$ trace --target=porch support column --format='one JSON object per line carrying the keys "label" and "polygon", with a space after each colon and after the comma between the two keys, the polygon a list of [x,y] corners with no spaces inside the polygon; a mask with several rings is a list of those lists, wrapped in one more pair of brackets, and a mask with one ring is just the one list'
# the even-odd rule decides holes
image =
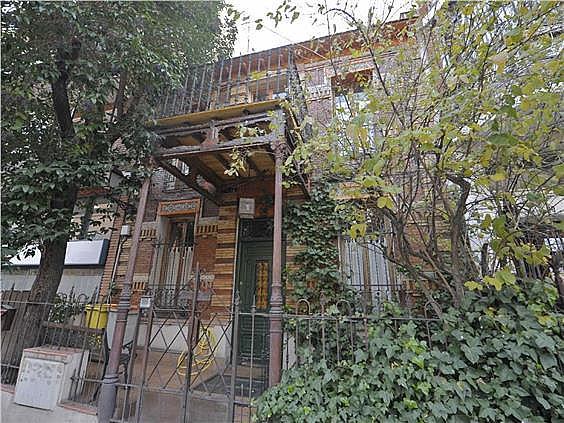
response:
{"label": "porch support column", "polygon": [[132,281],[135,269],[135,265],[148,196],[150,187],[150,176],[143,183],[139,196],[139,200],[128,263],[123,285],[120,295],[114,332],[107,366],[101,386],[98,401],[98,423],[109,423],[113,415],[116,406],[117,384],[119,380],[119,362],[130,306]]}
{"label": "porch support column", "polygon": [[284,147],[284,143],[280,138],[274,142],[275,164],[275,179],[274,212],[273,249],[272,272],[272,280],[270,302],[269,355],[269,386],[273,386],[280,383],[282,358],[282,315],[283,311],[282,282],[281,278],[282,268],[282,171]]}

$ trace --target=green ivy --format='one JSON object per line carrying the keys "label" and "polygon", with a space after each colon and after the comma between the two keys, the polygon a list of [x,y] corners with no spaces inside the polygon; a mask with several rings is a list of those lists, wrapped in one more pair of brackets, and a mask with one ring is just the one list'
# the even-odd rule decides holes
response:
{"label": "green ivy", "polygon": [[287,271],[287,279],[292,285],[292,294],[295,299],[306,299],[315,304],[319,304],[319,299],[323,295],[329,303],[333,299],[341,299],[346,289],[342,282],[339,266],[339,255],[336,240],[343,229],[344,216],[338,211],[336,202],[330,197],[328,184],[319,182],[312,191],[309,201],[301,203],[291,204],[285,214],[285,230],[294,244],[306,247],[303,251],[297,254],[294,260],[297,270]]}
{"label": "green ivy", "polygon": [[536,280],[522,283],[521,288],[506,286],[499,291],[491,289],[487,294],[469,292],[460,307],[447,309],[440,323],[432,332],[432,345],[428,343],[424,324],[411,321],[396,326],[384,319],[370,325],[367,343],[338,362],[330,362],[310,354],[305,363],[284,373],[281,384],[270,389],[258,400],[255,421],[262,422],[492,422],[498,421],[533,422],[555,422],[564,420],[564,341],[562,331],[563,314],[553,311],[556,296],[552,285]]}

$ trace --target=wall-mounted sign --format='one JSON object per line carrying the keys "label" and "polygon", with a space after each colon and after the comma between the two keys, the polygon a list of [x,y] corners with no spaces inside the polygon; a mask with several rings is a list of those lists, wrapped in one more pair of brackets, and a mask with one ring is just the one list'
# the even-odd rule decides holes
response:
{"label": "wall-mounted sign", "polygon": [[254,217],[255,209],[255,199],[253,198],[240,198],[239,203],[239,216],[243,218],[252,218]]}
{"label": "wall-mounted sign", "polygon": [[[79,240],[67,242],[67,246],[64,264],[66,266],[104,266],[109,244],[109,239],[99,239],[97,240]],[[40,265],[41,253],[37,248],[34,254],[26,257],[22,254],[11,258],[10,263],[16,266],[36,266]]]}
{"label": "wall-mounted sign", "polygon": [[163,216],[178,215],[190,214],[194,214],[198,213],[200,200],[198,199],[192,199],[190,200],[182,200],[163,202],[159,202],[159,209],[158,214]]}

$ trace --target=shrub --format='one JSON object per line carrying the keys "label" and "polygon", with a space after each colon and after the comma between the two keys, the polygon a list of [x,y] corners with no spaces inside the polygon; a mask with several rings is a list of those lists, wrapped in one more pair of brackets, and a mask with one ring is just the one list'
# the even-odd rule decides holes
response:
{"label": "shrub", "polygon": [[467,293],[461,307],[448,309],[432,337],[432,346],[426,345],[427,333],[412,320],[396,328],[388,321],[383,320],[370,326],[367,346],[357,350],[346,360],[334,364],[310,355],[305,364],[285,372],[281,383],[268,391],[258,400],[256,420],[262,422],[398,422],[488,422],[492,421],[555,422],[564,420],[564,342],[562,334],[563,315],[553,311],[556,295],[554,288],[540,281],[532,281],[519,287],[506,287],[499,292],[493,290],[481,295],[473,292]]}

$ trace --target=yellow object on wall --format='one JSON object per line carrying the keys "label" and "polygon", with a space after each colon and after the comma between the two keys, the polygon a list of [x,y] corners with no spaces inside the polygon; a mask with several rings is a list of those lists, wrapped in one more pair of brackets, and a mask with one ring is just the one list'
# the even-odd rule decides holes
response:
{"label": "yellow object on wall", "polygon": [[87,327],[94,329],[101,329],[106,327],[108,319],[109,304],[94,304],[92,305],[86,305],[85,309],[86,313],[86,321]]}

